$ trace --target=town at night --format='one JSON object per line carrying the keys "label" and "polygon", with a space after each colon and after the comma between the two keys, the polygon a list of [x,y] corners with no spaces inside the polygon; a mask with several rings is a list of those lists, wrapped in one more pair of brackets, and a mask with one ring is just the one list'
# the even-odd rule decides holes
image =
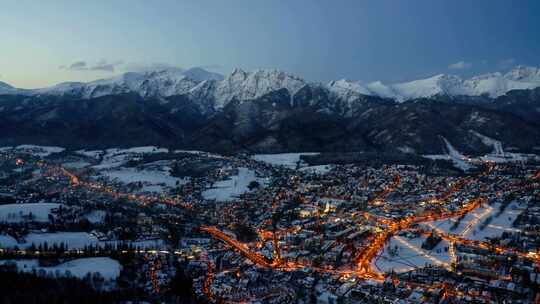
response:
{"label": "town at night", "polygon": [[514,304],[540,304],[540,0],[476,0],[293,0],[156,0],[0,0],[0,304]]}
{"label": "town at night", "polygon": [[52,277],[75,277],[109,292],[108,297],[121,297],[121,291],[111,292],[117,288],[143,294],[150,300],[174,298],[175,284],[189,282],[192,290],[183,295],[211,303],[283,303],[299,300],[326,303],[392,303],[392,299],[400,298],[412,303],[476,303],[511,302],[534,303],[540,281],[538,223],[540,219],[540,162],[522,155],[489,156],[473,159],[465,157],[453,160],[469,167],[466,174],[441,160],[428,160],[421,164],[377,164],[368,159],[351,164],[309,165],[323,160],[318,153],[225,156],[211,153],[151,147],[89,151],[27,145],[1,149],[1,192],[4,204],[0,206],[2,267]]}

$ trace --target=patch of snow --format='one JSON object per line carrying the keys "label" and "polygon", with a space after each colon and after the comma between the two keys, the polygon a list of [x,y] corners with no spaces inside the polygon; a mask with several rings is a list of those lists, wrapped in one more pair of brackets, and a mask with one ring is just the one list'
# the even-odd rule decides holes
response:
{"label": "patch of snow", "polygon": [[398,273],[402,272],[406,272],[417,268],[421,268],[427,265],[435,265],[446,266],[450,263],[450,258],[446,249],[450,245],[444,239],[432,250],[426,250],[420,247],[426,238],[424,237],[418,237],[410,239],[402,236],[394,236],[389,241],[381,255],[377,257],[373,263],[373,266],[381,272],[388,273],[393,270]]}
{"label": "patch of snow", "polygon": [[16,239],[8,235],[0,234],[0,248],[12,248],[18,245]]}
{"label": "patch of snow", "polygon": [[62,243],[69,249],[81,249],[87,246],[92,245],[94,246],[99,244],[98,240],[95,236],[88,233],[82,232],[58,232],[54,233],[29,233],[25,238],[25,243],[17,245],[21,248],[28,248],[33,244],[37,247],[46,243],[50,248],[55,244],[59,245]]}
{"label": "patch of snow", "polygon": [[84,216],[90,223],[94,224],[101,223],[104,221],[106,214],[106,212],[102,210],[93,210],[88,214]]}
{"label": "patch of snow", "polygon": [[[109,169],[114,168],[121,166],[131,159],[138,159],[142,155],[146,154],[163,153],[167,153],[170,151],[165,148],[161,148],[153,146],[146,146],[142,147],[135,147],[127,149],[121,149],[113,148],[105,150],[103,156],[102,162],[98,165],[91,167],[97,170]],[[98,153],[95,151],[89,151],[87,155],[95,155]]]}
{"label": "patch of snow", "polygon": [[27,153],[35,156],[42,157],[46,157],[50,155],[55,153],[59,153],[63,152],[66,148],[52,146],[48,146],[28,145],[20,145],[16,147],[13,149],[17,152],[22,153]]}
{"label": "patch of snow", "polygon": [[330,165],[319,165],[315,166],[311,166],[300,168],[299,170],[303,172],[307,172],[312,173],[319,174],[323,175],[329,172],[332,168]]}
{"label": "patch of snow", "polygon": [[300,167],[305,166],[305,163],[301,161],[300,157],[303,155],[317,155],[321,153],[315,153],[307,152],[305,153],[291,153],[269,154],[262,154],[252,155],[252,159],[272,165],[279,166],[283,166],[292,169],[296,169],[298,165]]}
{"label": "patch of snow", "polygon": [[[28,203],[26,204],[10,204],[0,205],[0,222],[16,223],[21,222],[31,221],[40,222],[49,222],[49,215],[51,214],[51,210],[58,208],[63,205],[55,203]],[[30,214],[32,214],[32,219],[29,218]]]}
{"label": "patch of snow", "polygon": [[97,159],[99,159],[100,155],[106,154],[105,153],[105,151],[99,150],[85,151],[87,150],[79,150],[75,152],[77,153],[77,154],[92,158]]}
{"label": "patch of snow", "polygon": [[120,169],[102,171],[101,174],[113,180],[126,184],[137,182],[143,183],[147,190],[160,190],[161,193],[163,189],[161,186],[172,188],[178,185],[184,184],[188,182],[188,180],[171,176],[169,171],[147,170],[139,170],[135,168],[122,168]]}
{"label": "patch of snow", "polygon": [[225,201],[230,201],[249,191],[248,185],[253,181],[257,181],[263,186],[267,184],[267,179],[261,178],[256,177],[255,172],[247,168],[240,167],[242,168],[238,168],[238,174],[230,176],[228,179],[214,183],[210,189],[205,190],[202,194],[203,198],[208,200]]}
{"label": "patch of snow", "polygon": [[540,161],[540,156],[535,154],[515,153],[507,152],[506,151],[504,155],[492,154],[485,155],[478,158],[477,161],[488,161],[497,163],[516,162],[526,162],[531,160],[536,161]]}
{"label": "patch of snow", "polygon": [[[511,232],[515,233],[521,231],[511,226],[522,211],[518,203],[514,202],[507,206],[503,213],[499,214],[500,204],[494,204],[493,206],[485,205],[476,209],[465,216],[459,223],[459,225],[455,226],[457,219],[451,219],[436,221],[424,224],[428,228],[448,234],[455,234],[460,235],[464,238],[481,241],[485,241],[489,238],[498,237],[504,232]],[[490,217],[492,218],[489,224],[485,228],[481,229],[483,222]]]}
{"label": "patch of snow", "polygon": [[76,259],[54,266],[45,267],[39,266],[39,262],[35,259],[29,260],[11,260],[1,261],[0,264],[14,263],[19,271],[24,272],[32,272],[35,270],[38,274],[42,269],[49,276],[54,276],[58,274],[61,276],[66,276],[68,275],[82,279],[88,274],[99,273],[105,280],[114,280],[118,278],[122,269],[122,267],[118,261],[107,257],[92,257],[90,258],[84,258]]}
{"label": "patch of snow", "polygon": [[493,151],[492,153],[493,155],[504,156],[505,153],[501,142],[497,140],[491,138],[474,131],[470,130],[475,136],[479,137],[482,142],[487,146],[491,146],[493,147]]}

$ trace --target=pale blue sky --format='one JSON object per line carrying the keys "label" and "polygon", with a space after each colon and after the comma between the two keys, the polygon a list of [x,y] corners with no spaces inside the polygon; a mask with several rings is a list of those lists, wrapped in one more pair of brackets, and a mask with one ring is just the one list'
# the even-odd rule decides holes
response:
{"label": "pale blue sky", "polygon": [[[478,0],[414,0],[349,0],[270,0],[266,1],[246,0],[195,0],[191,1],[171,0],[144,1],[140,0],[34,0],[2,0],[0,7],[0,80],[16,86],[29,88],[45,86],[63,81],[90,80],[155,65],[171,65],[183,67],[208,66],[227,74],[234,66],[247,69],[264,68],[279,68],[317,82],[343,78],[367,81],[379,80],[391,82],[408,80],[440,73],[453,73],[466,76],[475,73],[500,70],[514,64],[540,65],[540,1]],[[80,61],[86,62],[71,69],[66,68]],[[453,70],[448,65],[464,61]]]}

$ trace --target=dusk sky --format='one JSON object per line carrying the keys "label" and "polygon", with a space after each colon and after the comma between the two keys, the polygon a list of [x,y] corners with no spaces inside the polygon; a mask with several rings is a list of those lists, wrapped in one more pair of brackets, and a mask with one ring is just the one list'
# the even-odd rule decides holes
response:
{"label": "dusk sky", "polygon": [[41,1],[3,0],[0,9],[1,31],[0,80],[19,87],[28,88],[42,87],[65,81],[85,81],[112,76],[127,71],[173,66],[186,68],[200,66],[226,74],[236,67],[252,70],[258,68],[278,68],[310,80],[323,82],[343,78],[366,81],[381,80],[387,82],[406,81],[441,73],[450,73],[465,76],[486,72],[501,71],[518,64],[540,66],[540,1],[477,0],[449,1],[429,0],[401,1],[393,0],[359,1],[286,0],[265,1],[241,0],[221,1],[199,0],[189,1],[95,0],[91,1],[61,0]]}

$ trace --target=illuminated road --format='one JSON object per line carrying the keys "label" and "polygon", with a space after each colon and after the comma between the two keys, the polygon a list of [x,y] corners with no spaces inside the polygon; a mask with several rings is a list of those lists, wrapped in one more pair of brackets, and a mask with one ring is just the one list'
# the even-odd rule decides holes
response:
{"label": "illuminated road", "polygon": [[269,268],[274,266],[273,264],[268,262],[265,257],[260,254],[252,252],[249,249],[246,245],[232,238],[215,227],[204,226],[199,228],[200,230],[208,233],[224,242],[229,245],[237,249],[242,255],[250,260],[256,264],[260,266]]}
{"label": "illuminated road", "polygon": [[73,187],[82,187],[90,191],[94,191],[109,195],[117,199],[120,198],[128,198],[126,199],[137,201],[145,205],[153,203],[160,203],[185,208],[190,209],[192,205],[185,203],[178,199],[169,197],[139,195],[119,192],[110,187],[97,182],[83,181],[77,176],[61,166],[48,165],[43,163],[42,166],[47,169],[53,176],[62,175],[69,179]]}
{"label": "illuminated road", "polygon": [[356,269],[348,270],[341,270],[319,267],[311,267],[308,265],[287,262],[276,259],[272,262],[267,261],[265,257],[258,253],[251,251],[247,245],[236,240],[214,227],[202,226],[200,230],[208,233],[218,239],[238,250],[242,255],[250,260],[257,265],[262,267],[286,270],[295,270],[308,267],[313,270],[338,274],[353,274],[359,278],[377,280],[379,281],[384,279],[384,275],[373,270],[371,266],[371,263],[384,247],[388,240],[400,231],[408,229],[413,225],[428,221],[432,221],[462,216],[472,211],[482,205],[486,201],[483,197],[474,200],[459,210],[452,212],[437,214],[429,212],[419,216],[410,216],[400,220],[392,222],[386,221],[388,225],[385,230],[376,234],[369,246],[360,251],[355,260]]}
{"label": "illuminated road", "polygon": [[[236,249],[244,256],[257,265],[262,267],[286,270],[294,270],[304,268],[308,268],[314,271],[318,271],[346,275],[353,275],[359,278],[380,281],[384,280],[385,275],[374,270],[371,266],[372,261],[378,256],[390,238],[396,235],[398,232],[409,229],[414,225],[426,222],[446,219],[463,216],[479,207],[488,201],[484,198],[477,198],[470,201],[469,203],[457,210],[448,212],[443,212],[427,211],[419,215],[412,215],[399,220],[393,220],[381,218],[367,213],[362,213],[366,219],[375,221],[380,226],[384,227],[382,231],[375,234],[372,238],[369,245],[361,249],[354,259],[354,268],[337,270],[330,267],[314,267],[307,265],[282,261],[280,256],[275,253],[274,261],[270,262],[260,254],[250,250],[248,246],[232,238],[215,227],[201,227],[201,231],[206,232]],[[452,185],[452,187],[436,200],[440,201],[447,200],[450,196],[472,182],[472,178],[466,178]],[[397,187],[400,185],[400,175],[395,175],[392,184],[385,188],[382,192],[378,194],[376,200],[380,200],[385,197]],[[274,242],[274,247],[277,242],[276,235],[266,232],[260,231],[259,235],[272,238]],[[483,175],[492,171],[493,167],[489,164],[485,172],[481,174]]]}

